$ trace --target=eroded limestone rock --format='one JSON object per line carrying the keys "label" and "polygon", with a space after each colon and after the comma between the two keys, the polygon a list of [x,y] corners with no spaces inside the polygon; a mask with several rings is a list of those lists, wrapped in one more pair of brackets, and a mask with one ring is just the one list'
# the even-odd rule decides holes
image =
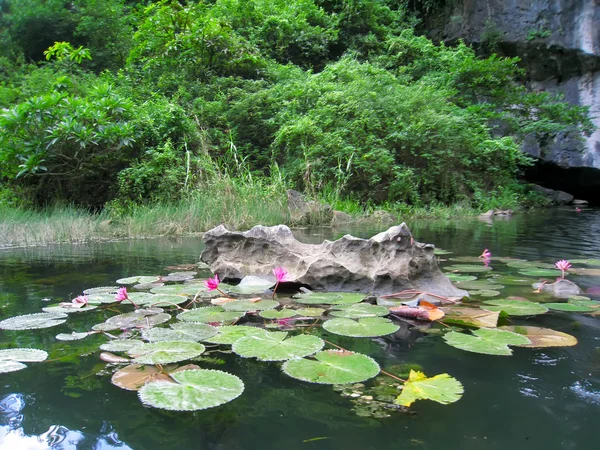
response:
{"label": "eroded limestone rock", "polygon": [[274,267],[285,267],[289,272],[293,281],[308,286],[314,290],[343,291],[357,291],[375,293],[392,293],[407,289],[416,289],[446,296],[461,297],[468,294],[464,291],[456,288],[440,270],[437,264],[433,245],[415,242],[409,229],[405,224],[393,227],[368,239],[362,239],[347,235],[335,241],[326,241],[318,245],[302,243],[296,240],[287,226],[281,225],[271,227],[257,226],[246,232],[231,232],[221,225],[205,233],[203,239],[206,246],[200,258],[222,279],[240,279],[248,275],[270,276]]}

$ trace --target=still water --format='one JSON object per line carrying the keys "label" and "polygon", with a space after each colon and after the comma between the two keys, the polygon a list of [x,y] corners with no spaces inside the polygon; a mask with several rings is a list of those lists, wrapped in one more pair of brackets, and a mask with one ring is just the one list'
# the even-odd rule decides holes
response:
{"label": "still water", "polygon": [[[462,382],[466,391],[461,401],[447,406],[420,400],[411,407],[414,414],[393,413],[387,418],[360,417],[352,409],[352,403],[328,386],[303,383],[281,373],[277,363],[264,363],[223,354],[224,364],[202,366],[227,371],[240,377],[247,386],[241,397],[220,407],[193,413],[175,413],[144,407],[133,392],[118,389],[110,383],[110,374],[98,375],[106,365],[98,359],[98,344],[106,340],[98,335],[76,342],[57,342],[55,334],[82,331],[114,314],[107,311],[85,313],[56,328],[25,331],[0,331],[0,347],[18,346],[45,349],[51,354],[48,362],[29,364],[26,370],[0,375],[0,450],[58,449],[97,450],[120,449],[318,450],[417,449],[443,450],[526,449],[598,449],[597,426],[600,416],[600,319],[573,313],[550,313],[536,317],[534,325],[550,327],[576,336],[580,343],[576,347],[537,349],[515,348],[512,357],[490,356],[462,351],[446,345],[439,336],[416,337],[409,332],[405,339],[385,337],[364,341],[327,334],[328,339],[344,347],[369,354],[384,368],[400,364],[419,364],[428,376],[447,372]],[[111,285],[122,276],[164,274],[167,266],[197,262],[202,246],[198,238],[175,240],[146,240],[88,245],[19,249],[0,251],[0,319],[21,314],[38,312],[48,302],[66,301],[89,287]],[[453,253],[445,257],[478,256],[485,247],[496,256],[507,256],[553,263],[559,259],[600,258],[600,210],[587,210],[579,213],[566,209],[540,212],[487,223],[475,221],[415,222],[409,224],[417,241],[431,243]],[[337,238],[347,232],[364,238],[387,227],[296,230],[296,236],[304,242],[315,242]],[[585,290],[600,285],[600,277],[572,276],[568,277]],[[532,289],[527,286],[512,287],[511,295],[531,296]],[[493,269],[500,272],[510,270],[504,266]]]}

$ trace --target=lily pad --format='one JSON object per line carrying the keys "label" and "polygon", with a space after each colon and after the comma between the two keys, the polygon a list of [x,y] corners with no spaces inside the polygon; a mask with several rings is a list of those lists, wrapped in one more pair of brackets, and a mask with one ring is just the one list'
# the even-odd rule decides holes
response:
{"label": "lily pad", "polygon": [[404,406],[409,407],[414,401],[424,399],[435,401],[442,404],[449,404],[457,401],[461,398],[464,391],[463,385],[459,381],[447,374],[442,374],[427,378],[423,372],[415,371],[411,369],[408,380],[404,385],[401,394],[396,398],[395,403]]}
{"label": "lily pad", "polygon": [[308,335],[300,335],[287,338],[288,332],[267,332],[264,334],[258,334],[244,337],[233,343],[232,350],[238,355],[244,357],[255,357],[260,360],[265,361],[282,361],[294,358],[300,358],[317,352],[324,347],[324,341],[316,336]]}
{"label": "lily pad", "polygon": [[147,344],[129,349],[128,354],[134,358],[132,362],[140,364],[164,364],[182,361],[198,356],[205,351],[205,346],[195,342],[190,342],[180,341],[178,342],[169,341],[165,342],[159,342]]}
{"label": "lily pad", "polygon": [[448,273],[450,274],[446,274],[446,275],[451,281],[456,282],[473,281],[477,280],[477,277],[472,275],[464,275],[456,273]]}
{"label": "lily pad", "polygon": [[111,293],[107,294],[91,294],[87,295],[88,303],[88,304],[92,305],[109,304],[114,303],[116,302],[115,293]]}
{"label": "lily pad", "polygon": [[[118,315],[107,319],[103,328],[102,331],[121,329],[144,328],[148,328],[168,321],[171,319],[171,315],[167,313],[156,313],[152,310],[144,309],[146,310],[139,309],[133,312]],[[95,327],[91,328],[95,330],[99,330]]]}
{"label": "lily pad", "polygon": [[389,310],[385,307],[372,305],[368,303],[357,303],[359,304],[341,305],[335,306],[330,313],[333,316],[347,318],[375,317],[389,315]]}
{"label": "lily pad", "polygon": [[251,295],[256,294],[260,294],[264,292],[275,284],[274,282],[257,276],[246,276],[241,280],[239,284],[235,286],[231,286],[227,291],[231,293]]}
{"label": "lily pad", "polygon": [[504,288],[504,286],[489,280],[477,280],[475,281],[471,281],[457,282],[453,283],[458,287],[462,289],[471,290],[499,290]]}
{"label": "lily pad", "polygon": [[504,276],[494,277],[488,280],[488,281],[503,285],[507,285],[512,286],[516,285],[519,286],[527,286],[531,285],[534,280],[530,278],[521,276],[517,276],[503,275]]}
{"label": "lily pad", "polygon": [[67,320],[68,316],[65,314],[41,312],[43,313],[36,313],[8,318],[0,322],[0,329],[7,330],[26,330],[48,328],[63,324]]}
{"label": "lily pad", "polygon": [[187,322],[216,323],[232,322],[242,317],[246,313],[235,311],[226,311],[223,307],[217,306],[212,306],[208,307],[203,307],[184,312],[178,315],[176,319]]}
{"label": "lily pad", "polygon": [[153,283],[160,280],[160,276],[131,276],[133,277],[122,278],[117,280],[116,283],[121,284],[146,284]]}
{"label": "lily pad", "polygon": [[0,360],[0,373],[5,373],[17,371],[24,369],[27,367],[26,365],[16,361],[6,360]]}
{"label": "lily pad", "polygon": [[470,294],[475,295],[477,295],[483,297],[495,297],[500,295],[499,291],[488,289],[484,289],[486,290],[470,291]]}
{"label": "lily pad", "polygon": [[319,317],[324,314],[325,310],[326,309],[320,308],[300,308],[296,310],[297,314],[301,316],[314,317]]}
{"label": "lily pad", "polygon": [[377,376],[380,371],[379,365],[371,358],[362,354],[345,351],[329,350],[317,352],[314,356],[315,360],[305,358],[299,359],[293,359],[284,363],[282,367],[283,372],[292,377],[307,382],[323,384],[344,384],[361,382]]}
{"label": "lily pad", "polygon": [[237,326],[221,326],[217,328],[217,334],[204,340],[207,342],[215,344],[221,344],[232,345],[238,340],[244,337],[251,336],[265,335],[268,332],[262,328],[236,325]]}
{"label": "lily pad", "polygon": [[71,341],[83,339],[94,333],[86,332],[73,332],[69,334],[65,333],[61,333],[55,336],[55,338],[60,341]]}
{"label": "lily pad", "polygon": [[279,306],[279,302],[272,300],[260,300],[256,301],[248,300],[236,300],[236,301],[225,303],[222,306],[223,309],[227,311],[238,311],[242,312],[255,311],[261,311],[266,310],[273,309]]}
{"label": "lily pad", "polygon": [[170,325],[172,329],[186,336],[189,339],[183,339],[185,340],[192,339],[197,342],[197,341],[201,341],[216,335],[219,330],[215,327],[204,323],[184,322],[179,322]]}
{"label": "lily pad", "polygon": [[85,312],[93,310],[99,306],[90,304],[81,307],[65,306],[61,306],[61,304],[53,304],[46,307],[42,308],[42,311],[45,312],[50,313],[67,314],[79,312]]}
{"label": "lily pad", "polygon": [[461,325],[465,326],[493,328],[497,326],[499,311],[490,311],[477,308],[451,307],[441,309],[445,312],[444,322],[447,323]]}
{"label": "lily pad", "polygon": [[437,255],[444,255],[451,254],[454,252],[449,251],[439,248],[435,248],[434,250],[434,254]]}
{"label": "lily pad", "polygon": [[125,352],[137,347],[143,346],[144,344],[143,340],[133,339],[114,339],[100,346],[100,349],[105,351],[112,352]]}
{"label": "lily pad", "polygon": [[572,263],[573,264],[580,264],[596,266],[600,266],[600,259],[594,258],[588,258],[586,259],[572,259],[568,261]]}
{"label": "lily pad", "polygon": [[183,304],[190,301],[188,297],[183,295],[169,294],[154,294],[156,295],[149,294],[149,296],[144,298],[140,300],[135,300],[133,301],[139,305],[137,306],[148,306],[152,305],[154,307],[166,307]]}
{"label": "lily pad", "polygon": [[492,268],[488,266],[480,265],[456,264],[457,265],[452,265],[444,267],[444,270],[449,271],[463,273],[478,273],[487,272],[492,270]]}
{"label": "lily pad", "polygon": [[84,294],[89,295],[101,295],[112,294],[113,296],[118,293],[119,287],[120,286],[104,286],[100,287],[90,288],[83,291]]}
{"label": "lily pad", "polygon": [[316,293],[298,294],[293,297],[296,302],[304,304],[333,304],[337,305],[359,303],[367,296],[362,293],[329,292],[320,292]]}
{"label": "lily pad", "polygon": [[514,261],[506,263],[507,266],[513,268],[525,270],[544,269],[555,269],[553,264],[531,261]]}
{"label": "lily pad", "polygon": [[530,344],[518,345],[521,347],[533,348],[554,347],[560,347],[573,346],[577,344],[577,340],[574,336],[558,331],[546,328],[531,326],[504,326],[499,329],[510,331],[527,337],[531,342]]}
{"label": "lily pad", "polygon": [[149,291],[154,294],[179,295],[184,295],[190,297],[192,297],[198,293],[200,293],[200,296],[211,295],[206,287],[202,284],[198,283],[192,284],[179,284],[159,286],[153,288]]}
{"label": "lily pad", "polygon": [[512,300],[489,300],[484,302],[484,308],[491,311],[502,311],[511,316],[528,316],[542,314],[546,313],[549,309],[545,306],[539,303],[526,301]]}
{"label": "lily pad", "polygon": [[555,278],[561,276],[561,271],[554,269],[530,269],[526,270],[522,270],[518,273],[525,276],[536,277],[548,277]]}
{"label": "lily pad", "polygon": [[382,336],[394,333],[399,330],[399,326],[391,322],[391,320],[379,317],[361,318],[357,321],[346,318],[339,318],[328,320],[323,323],[323,328],[332,333],[344,336],[355,337],[369,337]]}
{"label": "lily pad", "polygon": [[482,328],[474,331],[472,335],[453,331],[446,333],[443,337],[447,344],[460,349],[472,352],[493,355],[502,355],[507,356],[512,354],[512,350],[507,345],[516,345],[520,346],[532,343],[528,338],[519,334],[504,330]]}
{"label": "lily pad", "polygon": [[595,309],[585,305],[576,303],[566,302],[562,303],[559,302],[555,303],[544,303],[544,306],[552,310],[558,311],[569,312],[593,312]]}
{"label": "lily pad", "polygon": [[135,364],[131,364],[121,369],[114,373],[111,379],[112,384],[126,390],[137,391],[146,384],[157,381],[165,381],[170,382],[169,373],[174,373],[185,370],[199,369],[198,366],[191,364],[179,367],[172,365],[163,367],[162,370],[155,366]]}
{"label": "lily pad", "polygon": [[277,310],[272,309],[268,310],[262,311],[258,314],[263,318],[268,319],[284,319],[293,317],[297,315],[297,311],[292,309],[287,309]]}
{"label": "lily pad", "polygon": [[6,349],[0,350],[0,360],[8,361],[29,362],[40,362],[46,360],[49,354],[45,351],[37,349],[23,348],[13,348],[11,349]]}
{"label": "lily pad", "polygon": [[199,369],[201,370],[187,370],[170,374],[171,379],[176,383],[159,381],[144,385],[139,392],[139,397],[143,404],[157,408],[176,411],[188,411],[201,410],[221,405],[238,397],[244,391],[244,384],[238,377],[222,371]]}

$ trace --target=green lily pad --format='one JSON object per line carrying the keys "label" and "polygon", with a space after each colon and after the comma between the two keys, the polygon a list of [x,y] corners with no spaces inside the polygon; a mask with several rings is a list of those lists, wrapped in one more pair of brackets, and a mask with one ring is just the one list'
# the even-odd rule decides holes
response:
{"label": "green lily pad", "polygon": [[424,399],[435,401],[442,404],[449,404],[457,401],[461,398],[464,391],[463,385],[459,381],[447,374],[442,374],[427,378],[423,372],[415,371],[411,369],[408,380],[403,386],[401,394],[396,398],[395,403],[404,406],[409,407],[414,401]]}
{"label": "green lily pad", "polygon": [[358,322],[354,320],[346,318],[339,318],[328,320],[323,323],[323,328],[332,333],[344,336],[355,337],[369,337],[382,336],[394,333],[399,330],[399,326],[391,322],[391,320],[379,317],[368,317],[357,320]]}
{"label": "green lily pad", "polygon": [[46,360],[49,354],[45,351],[37,349],[23,348],[13,348],[11,349],[6,349],[0,350],[0,360],[5,361],[30,362],[40,362]]}
{"label": "green lily pad", "polygon": [[310,335],[300,335],[287,338],[288,332],[268,332],[264,334],[258,334],[244,337],[234,342],[232,348],[233,352],[243,357],[255,357],[260,360],[265,361],[282,361],[294,358],[300,358],[317,352],[324,347],[324,342],[320,338]]}
{"label": "green lily pad", "polygon": [[580,304],[568,302],[562,303],[559,302],[555,303],[544,303],[544,306],[552,310],[566,312],[593,312],[594,308]]}
{"label": "green lily pad", "polygon": [[190,301],[188,297],[183,295],[169,294],[148,294],[148,296],[140,300],[133,300],[139,306],[144,306],[146,307],[151,305],[154,307],[166,307],[183,304]]}
{"label": "green lily pad", "polygon": [[568,261],[572,263],[573,264],[580,264],[596,266],[600,266],[600,259],[594,258],[588,258],[586,259],[573,259]]}
{"label": "green lily pad", "polygon": [[484,308],[491,311],[502,311],[511,316],[527,316],[547,313],[548,309],[547,307],[539,303],[526,301],[512,300],[489,300],[484,302]]}
{"label": "green lily pad", "polygon": [[515,261],[513,262],[509,262],[506,264],[508,267],[525,270],[546,269],[554,269],[555,266],[553,264],[531,261]]}
{"label": "green lily pad", "polygon": [[133,277],[121,278],[116,281],[117,284],[146,284],[153,283],[160,280],[160,276],[131,276]]}
{"label": "green lily pad", "polygon": [[147,344],[129,349],[128,354],[134,358],[133,362],[139,364],[164,364],[182,361],[198,356],[205,351],[205,346],[199,343],[180,341],[181,342],[166,341]]}
{"label": "green lily pad", "polygon": [[484,289],[486,290],[470,291],[471,296],[472,295],[477,295],[483,297],[495,297],[500,295],[499,291],[488,289]]}
{"label": "green lily pad", "polygon": [[272,309],[268,310],[262,311],[259,314],[260,317],[267,319],[284,319],[293,317],[297,315],[297,311],[292,309],[287,309],[277,310]]}
{"label": "green lily pad", "polygon": [[274,282],[257,276],[246,276],[241,280],[239,284],[235,286],[231,286],[228,290],[228,292],[232,293],[249,295],[260,294],[264,292],[275,284]]}
{"label": "green lily pad", "polygon": [[236,300],[222,305],[223,309],[227,311],[238,311],[242,312],[255,311],[259,311],[273,309],[279,306],[279,302],[272,300],[261,300],[257,301],[245,300]]}
{"label": "green lily pad", "polygon": [[493,269],[489,266],[484,266],[483,264],[479,265],[457,264],[456,265],[452,265],[444,267],[444,270],[449,271],[463,273],[481,273],[490,271]]}
{"label": "green lily pad", "polygon": [[26,365],[16,361],[6,360],[0,360],[0,373],[5,373],[17,371],[24,369],[27,367]]}
{"label": "green lily pad", "polygon": [[43,312],[50,313],[67,314],[79,312],[85,312],[93,310],[99,306],[95,305],[89,304],[80,308],[69,306],[61,306],[61,304],[53,304],[43,308],[42,309]]}
{"label": "green lily pad", "polygon": [[472,290],[499,290],[504,288],[504,286],[489,280],[478,280],[474,281],[455,282],[454,285],[461,289]]}
{"label": "green lily pad", "polygon": [[528,338],[519,334],[504,330],[482,328],[474,331],[472,335],[453,331],[446,333],[443,337],[447,344],[460,349],[472,352],[493,355],[500,355],[507,356],[512,354],[512,350],[507,345],[524,345],[532,343]]}
{"label": "green lily pad", "polygon": [[217,328],[217,334],[204,340],[207,342],[215,344],[221,344],[232,345],[238,340],[244,337],[251,336],[265,335],[268,332],[262,328],[236,325],[237,326],[221,326]]}
{"label": "green lily pad", "polygon": [[531,343],[518,345],[520,347],[534,348],[555,347],[560,347],[573,346],[577,344],[577,339],[569,334],[546,328],[531,326],[522,326],[504,326],[500,329],[523,335],[529,339]]}
{"label": "green lily pad", "polygon": [[150,342],[184,342],[199,342],[194,337],[184,334],[172,329],[168,328],[160,328],[156,327],[143,330],[141,334],[142,334],[142,338]]}
{"label": "green lily pad", "polygon": [[144,309],[139,309],[133,312],[118,315],[107,319],[103,326],[99,327],[94,326],[92,329],[98,331],[107,331],[121,329],[144,328],[148,328],[168,321],[171,319],[171,315],[167,313],[156,313],[152,310]]}
{"label": "green lily pad", "polygon": [[336,306],[329,312],[333,316],[347,318],[375,317],[388,315],[390,313],[387,307],[381,306],[377,306],[366,303],[357,303],[359,304],[341,305]]}
{"label": "green lily pad", "polygon": [[320,292],[318,293],[297,294],[293,297],[296,302],[304,304],[333,304],[337,305],[359,303],[367,296],[362,293],[329,292]]}
{"label": "green lily pad", "polygon": [[126,352],[130,350],[144,345],[144,343],[142,340],[134,339],[114,339],[100,346],[100,349],[105,351],[112,352]]}
{"label": "green lily pad", "polygon": [[104,286],[100,287],[90,288],[83,291],[83,293],[89,296],[90,295],[105,295],[107,294],[116,295],[120,287],[118,286]]}
{"label": "green lily pad", "polygon": [[525,276],[538,277],[548,277],[555,278],[561,276],[561,271],[554,269],[531,269],[527,270],[522,270],[518,273]]}
{"label": "green lily pad", "polygon": [[201,410],[222,405],[238,397],[244,391],[244,384],[238,377],[222,371],[199,369],[201,370],[187,370],[170,374],[170,376],[175,383],[158,381],[144,385],[138,393],[141,401],[144,405],[162,409],[177,411],[190,411]]}
{"label": "green lily pad", "polygon": [[477,277],[472,275],[464,275],[456,273],[449,273],[445,275],[452,281],[455,282],[473,281],[477,280]]}
{"label": "green lily pad", "polygon": [[482,327],[493,328],[497,326],[499,311],[490,311],[477,308],[453,307],[449,307],[447,308],[442,308],[445,314],[443,319],[444,323],[475,327]]}
{"label": "green lily pad", "polygon": [[435,248],[434,250],[434,254],[437,255],[443,255],[452,254],[453,252],[438,248]]}
{"label": "green lily pad", "polygon": [[94,333],[86,332],[73,332],[68,334],[66,333],[61,333],[55,336],[56,339],[60,341],[74,341],[83,339]]}
{"label": "green lily pad", "polygon": [[301,316],[314,317],[319,317],[324,314],[325,310],[326,309],[320,308],[300,308],[296,310],[297,314]]}
{"label": "green lily pad", "polygon": [[583,296],[575,296],[567,298],[570,304],[584,307],[589,308],[592,310],[598,310],[600,307],[600,302],[596,301],[592,301],[590,298]]}
{"label": "green lily pad", "polygon": [[114,293],[110,293],[108,294],[91,294],[87,295],[88,303],[90,305],[110,304],[116,302],[115,294]]}
{"label": "green lily pad", "polygon": [[153,288],[149,291],[154,294],[175,295],[184,295],[190,297],[192,297],[200,292],[200,297],[209,296],[214,292],[218,293],[218,291],[210,291],[203,285],[205,284],[195,283],[193,284],[179,284],[159,286]]}
{"label": "green lily pad", "polygon": [[204,323],[184,322],[178,322],[170,325],[172,329],[183,335],[187,337],[185,340],[202,341],[216,335],[218,332],[218,328]]}
{"label": "green lily pad", "polygon": [[494,277],[488,280],[488,281],[496,283],[503,285],[515,286],[530,286],[535,280],[526,277],[518,276],[502,275],[504,276]]}
{"label": "green lily pad", "polygon": [[184,312],[178,315],[176,319],[186,322],[217,323],[232,322],[242,317],[246,313],[235,311],[227,311],[223,308],[219,306],[213,306],[209,307],[203,307]]}
{"label": "green lily pad", "polygon": [[63,324],[67,320],[68,316],[65,314],[42,312],[44,313],[37,313],[13,317],[0,321],[0,329],[7,330],[26,330],[48,328]]}
{"label": "green lily pad", "polygon": [[346,351],[330,350],[327,350],[316,353],[313,357],[317,360],[305,359],[307,358],[287,360],[282,367],[283,372],[292,377],[307,382],[322,384],[344,384],[361,382],[377,376],[380,371],[379,365],[371,358],[365,355]]}

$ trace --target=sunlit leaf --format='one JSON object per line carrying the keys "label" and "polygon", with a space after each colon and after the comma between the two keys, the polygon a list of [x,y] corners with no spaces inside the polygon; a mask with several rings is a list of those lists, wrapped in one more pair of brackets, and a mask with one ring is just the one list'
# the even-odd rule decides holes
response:
{"label": "sunlit leaf", "polygon": [[121,284],[146,284],[155,282],[160,280],[160,276],[131,276],[133,277],[122,278],[117,280],[116,283]]}
{"label": "sunlit leaf", "polygon": [[237,300],[235,301],[226,303],[222,305],[222,308],[227,311],[238,311],[242,312],[253,311],[259,311],[271,309],[275,308],[279,306],[279,302],[271,300],[260,300],[256,301],[248,300]]}
{"label": "sunlit leaf", "polygon": [[443,404],[449,404],[457,401],[461,398],[464,391],[462,384],[457,380],[446,373],[427,378],[423,372],[411,370],[407,381],[404,385],[401,394],[396,398],[395,403],[404,406],[409,407],[414,401],[423,399],[430,400]]}
{"label": "sunlit leaf", "polygon": [[326,309],[320,308],[300,308],[296,310],[296,311],[299,316],[315,317],[319,317],[324,314],[325,310]]}
{"label": "sunlit leaf", "polygon": [[193,342],[178,342],[169,341],[165,342],[159,342],[147,344],[129,349],[128,354],[134,358],[132,362],[140,364],[167,364],[186,360],[201,355],[205,350],[204,345]]}
{"label": "sunlit leaf", "polygon": [[0,329],[9,330],[24,330],[48,328],[60,325],[66,321],[68,317],[66,314],[48,313],[42,312],[44,313],[39,313],[17,316],[6,319],[0,322]]}
{"label": "sunlit leaf", "polygon": [[144,341],[137,339],[114,339],[104,344],[100,345],[100,349],[105,351],[112,352],[125,352],[137,347],[144,346]]}
{"label": "sunlit leaf", "polygon": [[114,373],[111,379],[112,384],[126,390],[136,391],[149,382],[161,381],[172,382],[169,373],[175,373],[179,371],[199,369],[196,365],[190,364],[183,366],[170,365],[162,367],[162,370],[156,366],[149,365],[131,364],[121,369]]}
{"label": "sunlit leaf", "polygon": [[352,319],[342,318],[337,318],[328,320],[323,323],[323,328],[332,333],[344,336],[355,337],[371,337],[382,336],[394,333],[399,330],[399,326],[393,323],[389,319],[378,317],[373,317],[369,318],[362,318],[357,321]]}
{"label": "sunlit leaf", "polygon": [[249,358],[254,357],[263,361],[281,361],[294,358],[300,358],[317,352],[324,347],[324,342],[320,338],[310,335],[300,335],[287,338],[288,332],[267,332],[264,334],[256,334],[244,337],[234,342],[232,350],[240,356]]}
{"label": "sunlit leaf", "polygon": [[199,369],[201,370],[187,370],[170,374],[172,382],[158,381],[146,384],[139,391],[139,397],[143,404],[157,408],[176,411],[189,411],[200,410],[218,406],[237,398],[244,391],[244,384],[238,377],[221,371]]}
{"label": "sunlit leaf", "polygon": [[66,333],[62,333],[58,334],[55,338],[60,341],[71,341],[83,339],[94,333],[86,332],[73,332],[68,334]]}
{"label": "sunlit leaf", "polygon": [[205,339],[205,341],[210,343],[231,345],[241,338],[248,336],[266,335],[267,331],[262,328],[236,325],[237,326],[221,326],[217,328],[218,333],[210,338]]}
{"label": "sunlit leaf", "polygon": [[283,372],[292,377],[307,382],[323,384],[344,384],[361,382],[377,376],[380,371],[379,365],[371,358],[362,354],[344,351],[330,350],[317,352],[314,356],[316,360],[304,358],[300,359],[293,359],[285,362],[282,367]]}
{"label": "sunlit leaf", "polygon": [[504,299],[502,300],[488,300],[484,302],[484,309],[492,311],[502,311],[511,316],[527,316],[547,313],[548,309],[547,307],[539,303],[527,301],[511,300]]}
{"label": "sunlit leaf", "polygon": [[292,309],[287,309],[277,310],[272,309],[259,312],[260,317],[267,319],[284,319],[293,317],[297,315],[297,311]]}
{"label": "sunlit leaf", "polygon": [[444,322],[459,325],[477,327],[484,327],[493,328],[497,326],[499,311],[489,311],[476,308],[454,307],[442,308],[445,313]]}
{"label": "sunlit leaf", "polygon": [[372,305],[368,303],[355,303],[357,304],[341,305],[335,305],[329,313],[333,316],[345,318],[354,318],[371,317],[384,316],[389,314],[388,307]]}
{"label": "sunlit leaf", "polygon": [[253,295],[254,294],[260,294],[264,292],[275,284],[274,282],[257,276],[247,276],[242,279],[238,285],[229,287],[228,292],[239,294]]}
{"label": "sunlit leaf", "polygon": [[500,329],[509,331],[520,334],[527,337],[532,342],[529,344],[518,345],[521,347],[535,348],[552,347],[560,347],[573,346],[577,344],[577,340],[574,336],[558,331],[546,328],[531,326],[502,326]]}
{"label": "sunlit leaf", "polygon": [[473,334],[462,333],[453,331],[446,333],[443,337],[447,344],[462,350],[478,353],[493,355],[503,355],[507,356],[512,354],[512,350],[507,345],[513,345],[522,346],[530,343],[529,339],[519,334],[504,330],[483,328],[473,331]]}
{"label": "sunlit leaf", "polygon": [[232,322],[243,316],[246,312],[231,311],[227,311],[220,306],[211,306],[209,307],[204,307],[198,308],[182,313],[177,316],[177,319],[182,321],[189,322],[214,323]]}

